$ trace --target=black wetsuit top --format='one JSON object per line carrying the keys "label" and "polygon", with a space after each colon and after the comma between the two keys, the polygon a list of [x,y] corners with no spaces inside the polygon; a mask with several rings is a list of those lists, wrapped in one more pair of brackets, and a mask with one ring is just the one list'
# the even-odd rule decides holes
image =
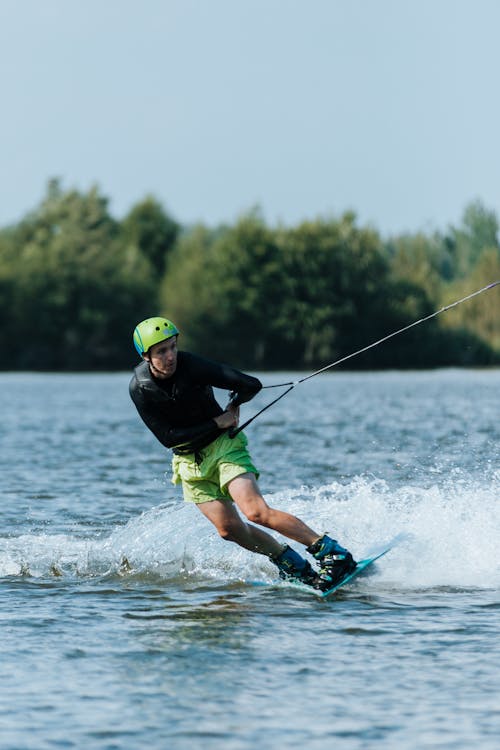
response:
{"label": "black wetsuit top", "polygon": [[214,397],[213,387],[230,390],[236,394],[232,402],[236,405],[249,401],[262,387],[260,381],[229,366],[217,363],[190,353],[178,351],[176,372],[168,379],[157,379],[152,374],[148,362],[144,361],[136,367],[130,385],[130,395],[143,421],[163,445],[179,454],[193,453],[207,446],[226,431],[216,426],[213,418],[222,414],[223,410]]}

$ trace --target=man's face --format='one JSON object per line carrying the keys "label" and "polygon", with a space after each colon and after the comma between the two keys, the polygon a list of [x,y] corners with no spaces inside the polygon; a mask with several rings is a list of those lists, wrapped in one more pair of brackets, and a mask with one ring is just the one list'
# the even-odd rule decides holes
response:
{"label": "man's face", "polygon": [[177,364],[177,335],[150,347],[149,351],[144,357],[149,363],[154,376],[163,379],[171,377],[175,372]]}

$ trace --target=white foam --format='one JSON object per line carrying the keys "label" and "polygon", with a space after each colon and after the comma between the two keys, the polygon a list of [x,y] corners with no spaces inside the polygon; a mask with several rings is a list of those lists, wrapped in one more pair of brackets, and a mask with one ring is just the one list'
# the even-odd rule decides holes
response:
{"label": "white foam", "polygon": [[[319,532],[328,531],[359,558],[399,534],[401,541],[379,566],[369,585],[411,588],[448,586],[497,588],[500,584],[500,568],[497,551],[500,526],[500,472],[495,472],[480,486],[456,470],[438,485],[423,487],[409,485],[394,489],[381,480],[358,478],[346,484],[337,483],[278,492],[267,497],[270,504],[297,515]],[[68,535],[28,534],[0,539],[0,576],[101,576],[111,574],[152,574],[166,580],[182,575],[227,581],[257,577],[269,580],[275,579],[275,569],[267,559],[220,540],[213,528],[193,506],[179,503],[154,508],[131,520],[125,526],[115,528],[108,537],[82,539]]]}

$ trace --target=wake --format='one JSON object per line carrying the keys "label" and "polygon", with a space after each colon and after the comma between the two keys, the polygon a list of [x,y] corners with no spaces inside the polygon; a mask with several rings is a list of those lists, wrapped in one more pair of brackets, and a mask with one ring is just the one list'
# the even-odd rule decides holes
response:
{"label": "wake", "polygon": [[[392,488],[384,481],[361,477],[344,484],[336,482],[266,495],[270,504],[297,515],[319,532],[330,532],[360,560],[395,538],[399,541],[363,587],[405,589],[447,587],[472,588],[500,588],[500,567],[497,550],[500,525],[500,472],[496,471],[480,485],[457,470],[438,484],[429,487],[407,486]],[[25,534],[0,538],[0,577],[71,578],[135,577],[153,579],[159,582],[216,580],[227,584],[256,578],[269,582],[276,581],[276,569],[267,559],[220,540],[212,526],[190,505],[177,502],[150,509],[121,527],[115,527],[108,536],[84,538],[61,534]],[[304,550],[300,545],[292,543],[297,550]]]}

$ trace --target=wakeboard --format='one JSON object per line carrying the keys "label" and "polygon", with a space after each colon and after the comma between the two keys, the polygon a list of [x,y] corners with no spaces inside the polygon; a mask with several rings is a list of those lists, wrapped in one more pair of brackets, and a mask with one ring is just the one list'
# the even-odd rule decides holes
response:
{"label": "wakeboard", "polygon": [[[311,586],[292,579],[280,582],[280,586],[289,586],[314,595],[322,599],[331,596],[344,586],[349,583],[358,576],[366,572],[371,565],[390,551],[394,545],[391,544],[368,557],[358,561],[355,569],[350,573],[345,576],[333,586],[329,589],[322,591]],[[270,585],[260,581],[251,581],[252,585],[257,586],[263,586]]]}
{"label": "wakeboard", "polygon": [[[314,595],[322,599],[329,597],[358,576],[366,572],[369,567],[393,548],[394,544],[390,544],[384,548],[380,548],[377,552],[368,557],[358,561],[355,569],[344,577],[328,590],[322,591],[313,587],[292,579],[280,582],[278,586],[289,586]],[[249,581],[252,586],[269,586],[269,583],[257,580]]]}

